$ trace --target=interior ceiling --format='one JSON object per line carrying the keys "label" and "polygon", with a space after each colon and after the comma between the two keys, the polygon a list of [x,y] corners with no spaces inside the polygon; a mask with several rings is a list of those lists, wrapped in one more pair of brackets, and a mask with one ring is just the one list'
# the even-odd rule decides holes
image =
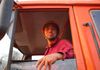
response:
{"label": "interior ceiling", "polygon": [[[65,24],[68,23],[69,25],[68,18],[68,12],[63,12],[65,11],[59,12],[44,12],[46,11],[42,12],[31,12],[33,11],[29,12],[23,11],[24,12],[19,12],[18,17],[17,25],[16,29],[15,38],[15,43],[16,43],[18,48],[22,53],[27,55],[36,54],[41,54],[43,53],[45,49],[46,41],[44,38],[42,31],[42,28],[45,23],[52,20],[54,21],[59,25],[60,29],[60,33],[62,33],[64,30]],[[71,33],[67,34],[70,35],[70,34]],[[67,26],[69,26],[68,24]],[[66,31],[66,28],[65,29]]]}

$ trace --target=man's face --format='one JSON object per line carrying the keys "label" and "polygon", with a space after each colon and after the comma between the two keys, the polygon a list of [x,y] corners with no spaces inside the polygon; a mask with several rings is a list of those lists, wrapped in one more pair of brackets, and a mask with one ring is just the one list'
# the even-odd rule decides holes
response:
{"label": "man's face", "polygon": [[49,26],[49,27],[44,29],[44,32],[45,38],[51,40],[49,39],[53,39],[57,36],[57,32],[56,28],[55,28],[51,26]]}

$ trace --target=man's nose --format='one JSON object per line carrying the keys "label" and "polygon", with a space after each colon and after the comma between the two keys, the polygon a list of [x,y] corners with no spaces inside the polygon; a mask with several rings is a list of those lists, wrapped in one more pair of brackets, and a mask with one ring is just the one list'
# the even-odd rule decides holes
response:
{"label": "man's nose", "polygon": [[52,32],[52,29],[48,29],[48,32]]}

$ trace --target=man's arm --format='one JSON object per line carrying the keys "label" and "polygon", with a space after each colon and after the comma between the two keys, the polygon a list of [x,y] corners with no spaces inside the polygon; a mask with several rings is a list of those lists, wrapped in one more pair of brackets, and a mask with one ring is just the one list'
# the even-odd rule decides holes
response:
{"label": "man's arm", "polygon": [[69,41],[65,40],[62,40],[59,44],[59,48],[57,52],[63,55],[63,60],[66,59],[74,58],[74,53],[72,45]]}
{"label": "man's arm", "polygon": [[56,49],[57,51],[56,52],[45,56],[37,62],[36,67],[37,65],[38,70],[41,70],[41,69],[44,65],[44,69],[43,70],[47,70],[46,69],[48,65],[49,70],[51,69],[51,63],[52,65],[55,61],[60,60],[62,60],[72,58],[74,57],[74,54],[72,46],[68,41],[64,40],[60,41],[62,42],[58,42],[60,43],[58,44]]}
{"label": "man's arm", "polygon": [[[46,70],[48,66],[49,70],[51,70],[51,64],[52,64],[58,60],[59,60],[63,58],[63,55],[59,53],[49,54],[49,55],[44,56],[42,59],[39,60],[36,65],[38,70],[41,70],[42,68],[43,67],[43,70]],[[43,66],[44,66],[44,67]]]}

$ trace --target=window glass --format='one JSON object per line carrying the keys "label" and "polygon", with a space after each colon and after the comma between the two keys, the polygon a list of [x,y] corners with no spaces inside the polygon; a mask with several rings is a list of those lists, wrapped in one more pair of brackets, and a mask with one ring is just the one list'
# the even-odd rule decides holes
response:
{"label": "window glass", "polygon": [[99,37],[100,40],[100,10],[91,10],[91,15],[96,29],[97,33]]}

